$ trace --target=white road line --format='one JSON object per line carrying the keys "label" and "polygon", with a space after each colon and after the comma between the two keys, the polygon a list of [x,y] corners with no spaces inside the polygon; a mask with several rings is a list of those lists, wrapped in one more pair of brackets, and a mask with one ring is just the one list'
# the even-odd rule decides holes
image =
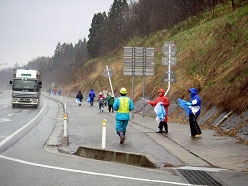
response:
{"label": "white road line", "polygon": [[12,116],[16,113],[11,113],[9,114],[8,115],[8,116]]}
{"label": "white road line", "polygon": [[0,147],[2,146],[16,135],[27,127],[34,121],[36,120],[43,111],[46,106],[46,102],[45,104],[38,114],[31,120],[25,125],[14,132],[2,141],[0,143]]}
{"label": "white road line", "polygon": [[[124,179],[139,181],[147,182],[162,183],[170,184],[175,185],[189,186],[193,186],[195,185],[191,184],[175,182],[166,181],[158,180],[147,179],[139,178],[124,176],[109,174],[100,173],[87,171],[72,169],[65,168],[52,166],[35,163],[30,162],[18,159],[13,158],[0,155],[0,158],[16,162],[23,164],[39,167],[41,167],[51,169],[60,170],[64,171],[80,173],[85,174],[100,176],[109,177]],[[199,184],[198,186],[200,186]]]}

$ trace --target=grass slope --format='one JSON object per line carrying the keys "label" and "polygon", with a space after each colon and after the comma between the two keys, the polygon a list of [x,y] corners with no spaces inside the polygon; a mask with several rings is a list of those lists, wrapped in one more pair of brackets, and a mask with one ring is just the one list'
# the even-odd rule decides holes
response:
{"label": "grass slope", "polygon": [[[207,106],[215,105],[222,110],[233,110],[236,112],[241,112],[248,108],[248,65],[247,61],[248,57],[248,5],[245,5],[232,12],[230,5],[220,6],[216,12],[217,18],[207,16],[200,19],[192,18],[178,25],[169,31],[164,29],[145,38],[136,37],[125,46],[155,47],[155,76],[146,78],[146,96],[151,98],[155,97],[158,89],[161,88],[167,89],[167,84],[162,82],[163,75],[168,68],[162,65],[161,60],[163,56],[162,51],[162,46],[165,41],[174,41],[178,47],[177,60],[177,65],[172,67],[177,79],[176,83],[172,85],[168,96],[170,100],[180,98],[188,100],[189,96],[187,90],[192,87],[197,88],[204,104]],[[121,87],[127,87],[129,96],[131,96],[132,84],[132,80],[131,76],[123,76],[123,50],[118,52],[101,58],[93,59],[79,69],[74,75],[75,82],[67,86],[67,91],[76,91],[80,89],[85,92],[89,92],[90,88],[94,88],[98,92],[106,88],[110,90],[108,79],[101,75],[105,69],[105,65],[109,65],[114,72],[112,78],[112,82],[115,92],[118,92]],[[135,77],[135,100],[139,99],[142,95],[143,87],[143,77]]]}

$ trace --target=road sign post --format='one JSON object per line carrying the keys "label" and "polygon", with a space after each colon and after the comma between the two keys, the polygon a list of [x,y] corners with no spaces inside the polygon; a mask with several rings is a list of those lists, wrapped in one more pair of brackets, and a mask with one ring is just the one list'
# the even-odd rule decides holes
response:
{"label": "road sign post", "polygon": [[[135,75],[138,75],[143,76],[143,101],[145,96],[145,82],[146,76],[153,76],[154,74],[154,48],[152,47],[145,48],[141,47],[124,47],[124,63],[123,74],[126,75],[132,76],[132,101],[134,98],[134,79]],[[143,110],[143,116],[144,118],[145,105],[145,101],[144,101]],[[132,117],[134,117],[134,110],[132,113]]]}
{"label": "road sign post", "polygon": [[111,76],[112,76],[114,72],[107,66],[109,65],[106,65],[106,70],[101,74],[104,76],[108,78],[109,80],[110,85],[112,94],[114,97],[114,94],[111,80]]}
{"label": "road sign post", "polygon": [[163,52],[166,57],[169,57],[167,58],[162,57],[162,64],[164,65],[168,65],[168,71],[166,72],[168,75],[167,77],[165,73],[165,75],[162,80],[164,81],[168,81],[168,87],[166,93],[164,95],[166,96],[169,91],[171,86],[171,82],[176,82],[175,76],[171,70],[171,65],[176,65],[177,60],[176,58],[172,58],[176,55],[177,51],[177,48],[174,42],[167,42],[163,45],[162,50]]}

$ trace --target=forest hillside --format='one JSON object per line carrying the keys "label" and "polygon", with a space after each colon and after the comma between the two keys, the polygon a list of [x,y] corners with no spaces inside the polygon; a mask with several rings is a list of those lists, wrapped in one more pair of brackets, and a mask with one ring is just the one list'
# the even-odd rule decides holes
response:
{"label": "forest hillside", "polygon": [[[152,100],[157,96],[157,90],[161,88],[167,91],[168,83],[163,82],[162,78],[168,69],[168,66],[162,66],[162,59],[163,55],[162,47],[165,42],[174,42],[177,47],[177,65],[171,67],[176,77],[176,83],[172,83],[170,90],[167,95],[171,103],[168,114],[171,122],[187,123],[184,111],[178,107],[178,98],[190,100],[188,89],[193,87],[197,89],[202,100],[202,110],[199,120],[202,128],[213,128],[232,136],[240,138],[248,143],[248,12],[248,0],[211,0],[191,1],[179,0],[175,1],[165,0],[147,0],[131,1],[129,5],[126,0],[114,0],[109,12],[98,13],[94,15],[90,29],[89,40],[81,39],[74,45],[70,43],[58,43],[52,57],[38,57],[21,68],[37,69],[41,70],[43,78],[43,91],[53,87],[62,89],[64,95],[75,97],[76,93],[80,90],[84,93],[86,99],[91,87],[97,94],[105,89],[111,90],[108,78],[102,75],[107,65],[114,73],[111,79],[115,95],[119,97],[120,88],[125,87],[128,91],[128,96],[132,98],[132,76],[123,76],[123,47],[154,47],[155,75],[145,77],[145,98]],[[142,112],[143,102],[143,76],[136,76],[134,83],[134,94],[135,112]],[[12,69],[0,70],[0,78],[1,88],[9,88],[8,83],[12,75]],[[145,105],[146,114],[154,114],[153,108],[149,105]]]}
{"label": "forest hillside", "polygon": [[[156,32],[145,37],[136,37],[132,39],[124,46],[139,47],[155,47],[155,76],[150,76],[146,78],[146,89],[145,96],[151,99],[155,97],[158,89],[161,88],[167,89],[167,83],[162,82],[162,78],[168,67],[162,65],[162,45],[167,41],[173,41],[177,46],[178,50],[177,55],[177,65],[171,67],[176,76],[177,82],[172,84],[167,97],[171,100],[179,98],[189,100],[188,89],[194,86],[198,90],[203,102],[206,107],[215,106],[224,111],[233,110],[239,114],[248,108],[248,65],[247,61],[248,57],[248,6],[247,4],[233,11],[232,10],[229,4],[218,6],[215,11],[215,19],[207,12],[203,13],[206,17],[199,20],[197,17],[192,17],[168,30],[166,29]],[[89,61],[82,65],[71,77],[71,82],[64,81],[63,86],[67,93],[78,91],[80,89],[87,94],[92,87],[97,93],[105,89],[110,90],[108,79],[101,75],[105,69],[107,64],[115,73],[111,76],[114,92],[118,92],[121,87],[126,87],[131,97],[132,84],[132,80],[131,76],[123,76],[123,48],[118,51]],[[143,76],[136,76],[135,80],[134,97],[135,102],[142,96],[143,86]]]}

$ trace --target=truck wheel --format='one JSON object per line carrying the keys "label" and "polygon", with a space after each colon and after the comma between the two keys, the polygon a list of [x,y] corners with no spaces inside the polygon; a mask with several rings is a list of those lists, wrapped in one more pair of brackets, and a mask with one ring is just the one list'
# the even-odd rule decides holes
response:
{"label": "truck wheel", "polygon": [[38,105],[34,105],[34,108],[37,109],[38,107]]}
{"label": "truck wheel", "polygon": [[12,108],[15,108],[17,106],[14,104],[12,104]]}

